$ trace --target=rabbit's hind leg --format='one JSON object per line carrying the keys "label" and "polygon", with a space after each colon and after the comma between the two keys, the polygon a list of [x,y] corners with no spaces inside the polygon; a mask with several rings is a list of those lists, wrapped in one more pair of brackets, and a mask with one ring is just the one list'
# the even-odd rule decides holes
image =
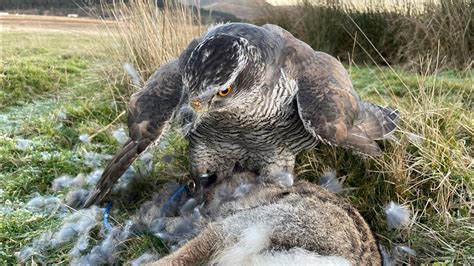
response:
{"label": "rabbit's hind leg", "polygon": [[174,252],[163,258],[153,263],[147,264],[149,266],[163,266],[165,265],[170,266],[193,265],[202,265],[209,261],[209,259],[223,243],[222,238],[223,235],[221,226],[215,224],[211,224],[198,235],[189,241],[183,246]]}

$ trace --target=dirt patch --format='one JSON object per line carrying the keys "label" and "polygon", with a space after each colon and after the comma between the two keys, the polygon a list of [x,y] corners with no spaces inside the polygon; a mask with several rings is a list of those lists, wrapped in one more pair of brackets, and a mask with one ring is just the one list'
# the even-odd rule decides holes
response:
{"label": "dirt patch", "polygon": [[90,18],[77,18],[53,16],[23,15],[2,15],[0,18],[0,23],[3,31],[31,31],[35,32],[40,31],[59,31],[76,32],[84,34],[96,34],[105,30],[109,26],[113,26],[115,22]]}

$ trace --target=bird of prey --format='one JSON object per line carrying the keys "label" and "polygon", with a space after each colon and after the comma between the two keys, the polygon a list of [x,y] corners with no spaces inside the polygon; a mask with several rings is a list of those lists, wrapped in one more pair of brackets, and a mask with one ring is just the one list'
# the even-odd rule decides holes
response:
{"label": "bird of prey", "polygon": [[270,175],[276,172],[292,172],[295,164],[295,156],[303,150],[311,148],[320,140],[331,144],[350,148],[355,151],[370,155],[379,155],[381,150],[375,141],[386,138],[396,127],[395,120],[399,114],[392,109],[361,101],[354,89],[347,72],[339,61],[326,53],[315,51],[308,45],[296,38],[292,34],[276,25],[257,26],[244,23],[229,23],[212,27],[200,37],[192,41],[179,57],[158,68],[141,90],[132,95],[128,107],[129,139],[108,164],[95,188],[84,203],[86,207],[103,200],[114,184],[137,157],[153,143],[157,142],[167,129],[172,119],[180,118],[189,146],[190,174],[199,186],[212,176],[218,180],[230,175],[236,167],[263,175]]}

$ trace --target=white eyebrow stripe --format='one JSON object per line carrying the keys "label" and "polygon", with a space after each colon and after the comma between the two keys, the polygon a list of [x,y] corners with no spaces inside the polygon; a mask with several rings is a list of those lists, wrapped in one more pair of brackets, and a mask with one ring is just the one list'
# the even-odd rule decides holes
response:
{"label": "white eyebrow stripe", "polygon": [[[215,38],[217,36],[212,36],[208,37],[206,36],[193,50],[189,56],[187,60],[187,63],[189,63],[189,60],[194,57],[195,53],[198,53],[203,46],[205,44],[209,41]],[[191,77],[190,77],[189,73],[185,72],[183,76],[183,83],[187,86],[189,86],[190,81]],[[207,54],[206,58],[208,56]]]}
{"label": "white eyebrow stripe", "polygon": [[[238,75],[242,72],[246,65],[248,60],[243,50],[241,49],[239,49],[238,60],[238,64],[236,68],[232,73],[230,77],[226,83],[222,85],[222,90],[225,89],[230,86],[234,82]],[[248,44],[248,42],[246,39],[242,38],[240,38],[244,43]]]}
{"label": "white eyebrow stripe", "polygon": [[219,90],[217,86],[213,86],[211,87],[210,87],[204,91],[199,94],[198,98],[201,100],[207,98],[208,96],[215,95]]}
{"label": "white eyebrow stripe", "polygon": [[[234,83],[239,74],[244,70],[248,61],[248,58],[243,48],[238,50],[237,67],[232,73],[227,82],[222,85],[214,84],[212,80],[205,80],[201,83],[202,88],[208,88],[200,93],[200,98],[202,98],[206,95],[214,94],[221,90],[225,89]],[[209,36],[204,39],[200,44],[198,44],[191,54],[190,59],[194,53],[201,49],[206,42],[212,40],[217,36]],[[251,49],[256,48],[248,44],[250,43],[248,40],[242,37],[237,37],[247,48]],[[184,73],[184,77],[183,81],[186,86],[189,86],[190,78],[187,73]],[[209,56],[210,51],[205,51],[203,52],[208,53],[205,57]],[[233,45],[238,46],[238,43],[234,43]]]}

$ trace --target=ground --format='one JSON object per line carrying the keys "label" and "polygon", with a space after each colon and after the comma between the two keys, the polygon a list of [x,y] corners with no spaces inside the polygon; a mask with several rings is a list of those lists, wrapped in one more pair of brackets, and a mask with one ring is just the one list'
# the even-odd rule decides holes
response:
{"label": "ground", "polygon": [[[18,262],[14,254],[45,231],[56,229],[60,223],[59,216],[32,212],[25,203],[36,195],[65,196],[51,190],[51,181],[60,176],[91,172],[94,168],[83,162],[85,151],[112,155],[119,145],[111,132],[125,125],[125,104],[129,92],[120,85],[108,70],[111,63],[99,39],[104,32],[90,20],[50,19],[39,24],[35,21],[42,18],[0,18],[2,25],[1,37],[0,94],[0,203],[0,264],[12,264]],[[468,224],[473,184],[472,135],[474,131],[472,73],[446,72],[433,76],[375,67],[347,65],[355,86],[362,98],[382,104],[396,105],[406,117],[404,131],[398,134],[398,143],[413,142],[401,151],[397,150],[397,141],[387,144],[390,153],[381,161],[371,161],[334,148],[320,147],[301,156],[297,174],[313,181],[324,168],[333,167],[346,178],[347,196],[369,221],[377,236],[387,243],[401,243],[421,251],[422,261],[431,262],[470,261],[473,250],[473,233]],[[388,232],[382,222],[383,206],[388,200],[401,201],[415,213],[413,232]],[[159,250],[162,246],[155,236],[142,236],[127,243],[127,250],[119,256],[124,261],[129,261],[145,250]],[[179,137],[172,135],[167,149],[175,153],[176,166],[185,171],[185,146]],[[47,263],[63,263],[68,261],[68,245],[48,255]],[[399,169],[402,174],[385,174],[381,169],[395,169],[401,159],[410,161],[410,167]],[[162,179],[162,175],[175,169],[170,166],[164,172],[159,162],[151,178]],[[444,216],[434,220],[434,209],[444,207],[443,202],[448,202]],[[431,98],[432,104],[423,103],[422,95]],[[428,160],[437,150],[443,156]],[[136,202],[123,209],[131,210],[140,203]],[[427,144],[419,144],[419,139],[429,140]],[[430,138],[424,134],[438,134],[436,138]],[[80,139],[86,135],[93,138],[86,141]],[[430,240],[437,241],[432,250]],[[423,122],[426,126],[415,124],[417,120]],[[432,172],[434,176],[426,176],[426,172]],[[429,111],[431,120],[425,120]],[[161,154],[158,150],[156,158],[160,159]],[[429,123],[437,124],[430,129]],[[403,179],[411,176],[413,180]],[[454,132],[444,136],[445,132]]]}

